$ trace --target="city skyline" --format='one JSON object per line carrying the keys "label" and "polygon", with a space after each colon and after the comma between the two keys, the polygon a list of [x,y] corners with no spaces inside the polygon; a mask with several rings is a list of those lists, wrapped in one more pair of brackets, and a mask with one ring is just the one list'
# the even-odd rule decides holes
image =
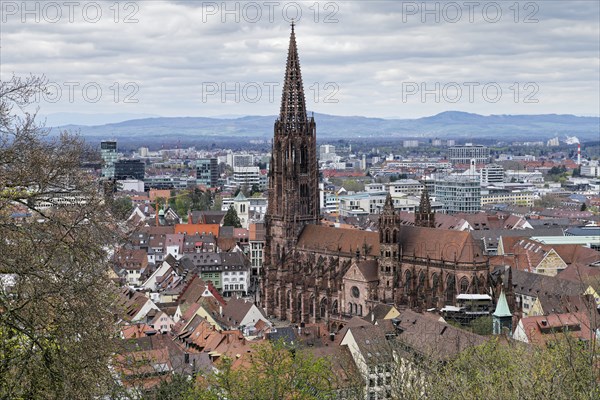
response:
{"label": "city skyline", "polygon": [[569,9],[561,2],[428,2],[379,2],[364,4],[356,2],[255,2],[232,2],[225,6],[217,2],[163,2],[77,3],[69,8],[64,3],[8,2],[2,4],[3,39],[1,79],[9,79],[11,75],[45,74],[54,92],[38,100],[41,115],[57,113],[112,114],[118,113],[175,116],[276,115],[282,87],[280,66],[283,62],[291,18],[297,18],[298,46],[303,55],[303,74],[308,110],[327,114],[393,118],[416,118],[453,110],[484,114],[571,114],[596,117],[600,108],[598,70],[599,43],[598,2],[569,2]]}

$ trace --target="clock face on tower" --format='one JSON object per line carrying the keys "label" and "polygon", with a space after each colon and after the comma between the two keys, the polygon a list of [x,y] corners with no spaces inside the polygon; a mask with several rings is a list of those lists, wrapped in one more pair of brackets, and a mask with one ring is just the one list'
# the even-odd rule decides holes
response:
{"label": "clock face on tower", "polygon": [[360,296],[360,292],[358,287],[354,286],[351,289],[351,294],[354,298],[358,298]]}

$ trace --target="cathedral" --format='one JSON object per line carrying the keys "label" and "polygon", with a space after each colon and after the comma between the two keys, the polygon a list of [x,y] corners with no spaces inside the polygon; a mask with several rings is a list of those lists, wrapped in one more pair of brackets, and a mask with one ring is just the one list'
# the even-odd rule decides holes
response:
{"label": "cathedral", "polygon": [[296,323],[323,321],[335,326],[353,316],[365,316],[377,303],[405,305],[414,309],[440,308],[447,304],[454,304],[455,296],[461,293],[489,293],[489,264],[481,245],[468,232],[452,231],[437,228],[426,189],[422,193],[419,211],[415,216],[415,226],[403,225],[389,194],[379,218],[379,231],[375,232],[329,227],[320,224],[320,213],[315,119],[307,113],[294,27],[292,23],[279,118],[275,121],[271,160],[269,169],[268,208],[265,218],[266,238],[261,284],[261,305],[269,315]]}

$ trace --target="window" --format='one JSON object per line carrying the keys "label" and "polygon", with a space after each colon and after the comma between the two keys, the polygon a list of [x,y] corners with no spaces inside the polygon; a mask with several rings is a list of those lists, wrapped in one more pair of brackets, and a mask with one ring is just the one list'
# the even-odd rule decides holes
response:
{"label": "window", "polygon": [[357,286],[353,286],[351,289],[351,295],[356,298],[358,298],[360,296],[360,292],[358,287]]}

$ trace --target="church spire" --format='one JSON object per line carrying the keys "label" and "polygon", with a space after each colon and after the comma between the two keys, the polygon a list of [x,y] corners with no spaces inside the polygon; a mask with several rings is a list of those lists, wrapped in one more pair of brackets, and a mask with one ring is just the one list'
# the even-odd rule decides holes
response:
{"label": "church spire", "polygon": [[425,186],[421,195],[419,210],[415,214],[415,226],[428,227],[435,228],[435,214],[432,209],[430,200],[427,188]]}
{"label": "church spire", "polygon": [[430,200],[427,188],[425,186],[424,188],[421,195],[420,204],[420,212],[425,213],[430,213],[431,211],[431,207]]}
{"label": "church spire", "polygon": [[395,211],[392,198],[390,193],[388,191],[382,213],[386,215],[394,215]]}
{"label": "church spire", "polygon": [[284,82],[279,120],[284,123],[291,124],[290,128],[296,128],[298,124],[305,124],[307,120],[306,106],[297,47],[294,28],[295,24],[292,20],[287,62]]}

